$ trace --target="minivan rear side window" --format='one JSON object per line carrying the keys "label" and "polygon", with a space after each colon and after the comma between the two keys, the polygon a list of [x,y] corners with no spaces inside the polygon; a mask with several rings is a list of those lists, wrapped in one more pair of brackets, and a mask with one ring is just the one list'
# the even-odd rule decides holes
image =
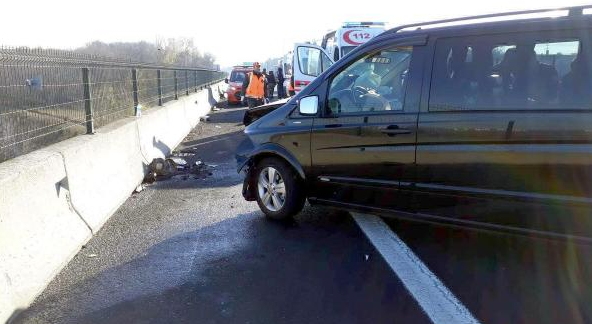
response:
{"label": "minivan rear side window", "polygon": [[592,66],[591,53],[583,52],[583,40],[571,37],[560,38],[554,37],[546,37],[540,33],[471,37],[459,37],[439,39],[436,44],[429,103],[429,111],[503,110],[564,109],[592,109]]}

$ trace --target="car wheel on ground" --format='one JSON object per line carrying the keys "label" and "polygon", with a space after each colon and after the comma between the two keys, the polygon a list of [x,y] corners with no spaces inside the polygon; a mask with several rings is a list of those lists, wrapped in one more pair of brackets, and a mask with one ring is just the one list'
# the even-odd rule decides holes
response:
{"label": "car wheel on ground", "polygon": [[302,210],[305,202],[305,197],[301,180],[291,167],[279,159],[275,158],[265,158],[257,165],[256,172],[256,184],[257,202],[260,208],[268,218],[276,220],[283,220],[288,219]]}

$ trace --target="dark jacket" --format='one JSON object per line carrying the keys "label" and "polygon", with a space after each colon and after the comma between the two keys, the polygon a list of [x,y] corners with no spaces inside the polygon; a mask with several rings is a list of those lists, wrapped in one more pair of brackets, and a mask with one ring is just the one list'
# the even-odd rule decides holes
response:
{"label": "dark jacket", "polygon": [[284,78],[283,70],[280,66],[277,71],[278,78],[277,76],[278,83],[283,83],[285,79]]}
{"label": "dark jacket", "polygon": [[267,80],[269,84],[276,84],[276,79],[274,74],[273,71],[271,71],[268,73]]}

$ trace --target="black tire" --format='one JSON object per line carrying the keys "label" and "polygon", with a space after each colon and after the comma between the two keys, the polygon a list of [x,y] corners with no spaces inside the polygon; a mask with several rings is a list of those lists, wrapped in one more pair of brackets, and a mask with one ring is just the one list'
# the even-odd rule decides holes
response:
{"label": "black tire", "polygon": [[[303,181],[295,171],[285,162],[277,158],[264,158],[258,163],[254,179],[254,188],[257,199],[257,203],[267,218],[275,220],[286,220],[291,218],[300,212],[303,208],[306,199],[303,186]],[[270,166],[277,171],[283,180],[285,191],[283,206],[276,210],[271,210],[263,200],[259,186],[259,180],[262,172],[267,170]]]}

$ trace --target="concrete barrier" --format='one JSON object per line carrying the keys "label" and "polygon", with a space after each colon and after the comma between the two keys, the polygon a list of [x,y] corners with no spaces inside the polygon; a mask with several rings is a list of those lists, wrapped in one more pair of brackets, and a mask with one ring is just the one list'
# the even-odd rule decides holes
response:
{"label": "concrete barrier", "polygon": [[[163,157],[169,154],[172,149],[176,146],[191,129],[191,122],[186,118],[185,109],[189,105],[190,100],[194,100],[198,97],[203,96],[203,91],[194,95],[178,100],[174,106],[167,107],[167,109],[158,109],[151,111],[147,111],[145,115],[137,121],[138,131],[142,152],[146,155],[146,159],[151,160],[156,157]],[[176,125],[174,129],[163,128],[160,120],[167,120],[167,124],[172,125]]]}
{"label": "concrete barrier", "polygon": [[0,164],[0,323],[6,321],[16,310],[26,308],[91,236],[96,233],[143,179],[147,166],[154,158],[168,155],[198,122],[200,117],[208,113],[212,104],[216,102],[211,90],[204,90],[168,103],[164,107],[148,109],[141,118],[130,117],[99,129],[96,134],[79,136]]}
{"label": "concrete barrier", "polygon": [[62,156],[57,153],[45,151],[37,151],[0,164],[0,324],[9,318],[14,310],[25,308],[32,300],[74,255],[91,236],[91,231],[70,204],[70,195]]}
{"label": "concrete barrier", "polygon": [[71,198],[71,203],[94,232],[98,231],[111,214],[123,203],[138,184],[142,181],[146,164],[143,160],[140,152],[136,120],[124,119],[100,129],[93,135],[85,135],[50,146],[46,149],[63,156]]}
{"label": "concrete barrier", "polygon": [[[209,88],[188,97],[180,98],[176,105],[164,109],[148,110],[142,118],[137,120],[140,147],[146,161],[159,157],[164,157],[181,142],[191,129],[196,126],[199,122],[200,117],[206,115],[217,101],[212,96]],[[160,120],[167,120],[169,125],[177,125],[174,129],[163,128]]]}

